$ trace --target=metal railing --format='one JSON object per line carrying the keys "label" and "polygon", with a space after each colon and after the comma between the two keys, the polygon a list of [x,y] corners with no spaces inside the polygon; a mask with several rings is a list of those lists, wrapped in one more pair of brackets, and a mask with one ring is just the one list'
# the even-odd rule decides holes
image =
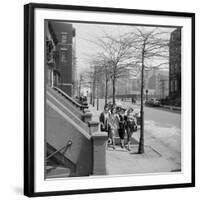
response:
{"label": "metal railing", "polygon": [[82,110],[87,109],[88,109],[88,106],[80,104],[72,98],[69,96],[59,88],[54,86],[53,89],[54,89],[67,99],[73,104],[77,107],[81,109],[80,110],[84,111]]}
{"label": "metal railing", "polygon": [[[68,140],[66,144],[64,146],[52,153],[48,156],[47,156],[46,160],[50,159],[51,158],[57,154],[57,153],[61,153],[64,157],[64,155],[69,147],[72,145],[72,140]],[[62,152],[60,151],[65,150]]]}

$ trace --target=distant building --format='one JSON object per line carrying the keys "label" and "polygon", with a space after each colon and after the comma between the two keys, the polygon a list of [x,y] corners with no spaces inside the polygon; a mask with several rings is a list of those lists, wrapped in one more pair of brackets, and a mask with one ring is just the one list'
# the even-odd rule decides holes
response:
{"label": "distant building", "polygon": [[[155,68],[156,69],[145,70],[144,75],[144,95],[146,95],[146,91],[148,91],[148,97],[151,98],[156,98],[163,99],[167,97],[169,93],[169,86],[168,88],[169,82],[169,71],[167,70],[163,70]],[[130,97],[128,96],[134,95],[132,96],[136,95],[139,99],[141,95],[141,73],[139,72],[135,77],[129,76],[127,73],[127,76],[118,78],[116,81],[116,86],[115,84],[116,92],[116,97],[125,96]],[[112,82],[109,82],[109,85],[108,94],[111,98],[112,94]],[[100,87],[102,88],[101,90],[103,94],[104,91],[104,87]]]}
{"label": "distant building", "polygon": [[[131,95],[135,97],[135,95],[139,96],[140,86],[137,84],[139,83],[137,77],[131,77],[129,76],[129,72],[127,72],[127,76],[125,76],[121,77],[116,80],[116,94],[117,98],[119,95],[119,97],[123,95],[124,96],[131,97]],[[112,84],[110,84],[110,92],[111,90],[110,94],[112,94]]]}
{"label": "distant building", "polygon": [[144,74],[145,76],[145,90],[148,90],[148,93],[149,97],[153,97],[161,99],[165,98],[168,96],[169,92],[168,84],[169,80],[169,74],[168,70],[151,69],[152,70],[146,70]]}
{"label": "distant building", "polygon": [[164,71],[161,73],[162,72],[158,73],[158,79],[157,77],[158,83],[158,87],[156,91],[156,95],[159,96],[159,99],[165,99],[169,94],[169,73],[168,71]]}
{"label": "distant building", "polygon": [[133,85],[132,82],[134,82],[130,79],[126,78],[118,78],[116,82],[116,95],[121,94],[125,95],[126,94],[131,94]]}
{"label": "distant building", "polygon": [[156,90],[157,75],[155,70],[153,70],[149,72],[152,72],[152,74],[150,74],[148,78],[145,79],[145,88],[147,89]]}
{"label": "distant building", "polygon": [[180,104],[181,102],[181,28],[178,28],[172,32],[170,37],[169,48],[169,98],[172,104]]}
{"label": "distant building", "polygon": [[[152,70],[145,70],[144,75],[144,95],[146,95],[146,91],[148,90],[148,94],[149,98],[165,98],[168,96],[169,92],[168,84],[169,80],[169,74],[168,70],[150,69]],[[137,76],[133,78],[134,77],[129,78],[128,76],[123,78],[118,78],[116,82],[116,95],[128,95],[135,94],[139,97],[140,97],[141,91],[141,73],[137,73],[139,74]],[[110,85],[110,90],[112,95],[112,85]]]}
{"label": "distant building", "polygon": [[73,32],[72,45],[72,79],[73,89],[72,96],[74,96],[74,97],[78,95],[78,84],[77,69],[77,64],[76,49],[76,42],[75,29],[73,29],[74,33]]}
{"label": "distant building", "polygon": [[47,83],[52,86],[56,86],[60,88],[66,93],[71,96],[74,94],[74,90],[76,81],[76,62],[72,59],[75,59],[75,51],[73,43],[73,39],[75,36],[75,29],[71,26],[73,25],[68,23],[52,20],[47,20],[45,25],[46,25],[46,55],[47,77]]}

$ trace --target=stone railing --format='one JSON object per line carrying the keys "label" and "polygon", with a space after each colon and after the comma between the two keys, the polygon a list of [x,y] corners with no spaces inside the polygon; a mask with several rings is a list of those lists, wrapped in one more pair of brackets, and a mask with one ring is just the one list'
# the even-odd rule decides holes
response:
{"label": "stone railing", "polygon": [[92,144],[92,161],[93,159],[92,166],[92,174],[95,175],[105,175],[106,173],[106,148],[107,134],[108,133],[99,131],[99,124],[100,123],[91,121],[92,122],[88,122],[89,130],[90,130],[89,132],[91,136]]}

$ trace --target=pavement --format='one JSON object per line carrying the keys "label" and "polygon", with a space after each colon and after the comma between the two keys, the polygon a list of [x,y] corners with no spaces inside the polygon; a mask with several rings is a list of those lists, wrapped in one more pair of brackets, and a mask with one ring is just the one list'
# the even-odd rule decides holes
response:
{"label": "pavement", "polygon": [[[118,144],[115,150],[109,147],[106,151],[106,166],[107,174],[112,175],[130,174],[172,172],[181,172],[181,135],[180,126],[181,128],[180,119],[180,114],[175,113],[171,113],[167,111],[160,110],[152,108],[145,108],[144,112],[145,114],[144,128],[145,154],[138,154],[138,143],[140,135],[140,127],[137,132],[134,132],[132,140],[131,151],[127,151],[126,149],[122,149]],[[99,110],[89,104],[89,108],[93,116],[92,121],[99,121],[99,116],[103,109],[104,102],[101,99],[99,106]],[[123,102],[127,106],[132,105],[128,102]],[[138,108],[138,104],[134,106]]]}
{"label": "pavement", "polygon": [[172,161],[165,159],[160,153],[156,151],[150,146],[145,145],[145,153],[143,154],[139,154],[137,153],[138,149],[138,145],[132,145],[131,147],[131,151],[129,152],[118,147],[115,150],[109,149],[106,152],[106,164],[107,174],[110,175],[134,174],[147,173],[154,173],[169,172],[176,171],[179,167]]}

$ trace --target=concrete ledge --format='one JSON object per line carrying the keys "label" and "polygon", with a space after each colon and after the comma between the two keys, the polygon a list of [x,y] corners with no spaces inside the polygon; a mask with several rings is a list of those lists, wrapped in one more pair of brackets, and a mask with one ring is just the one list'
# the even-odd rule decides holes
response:
{"label": "concrete ledge", "polygon": [[95,121],[88,121],[87,124],[88,122],[89,132],[91,136],[93,133],[98,131],[99,127],[99,122]]}
{"label": "concrete ledge", "polygon": [[86,123],[89,123],[87,122],[91,121],[92,117],[92,113],[86,112],[88,113],[83,113],[82,117],[82,121]]}
{"label": "concrete ledge", "polygon": [[97,131],[92,134],[92,138],[103,138],[104,140],[105,136],[107,140],[108,134],[108,133],[103,131]]}
{"label": "concrete ledge", "polygon": [[161,107],[171,110],[181,111],[181,107],[173,106],[162,105]]}
{"label": "concrete ledge", "polygon": [[97,131],[92,134],[93,153],[93,167],[92,174],[95,175],[105,175],[106,173],[106,148],[107,136],[107,132],[103,132]]}
{"label": "concrete ledge", "polygon": [[89,113],[91,111],[88,109],[84,109],[83,112],[85,113]]}

